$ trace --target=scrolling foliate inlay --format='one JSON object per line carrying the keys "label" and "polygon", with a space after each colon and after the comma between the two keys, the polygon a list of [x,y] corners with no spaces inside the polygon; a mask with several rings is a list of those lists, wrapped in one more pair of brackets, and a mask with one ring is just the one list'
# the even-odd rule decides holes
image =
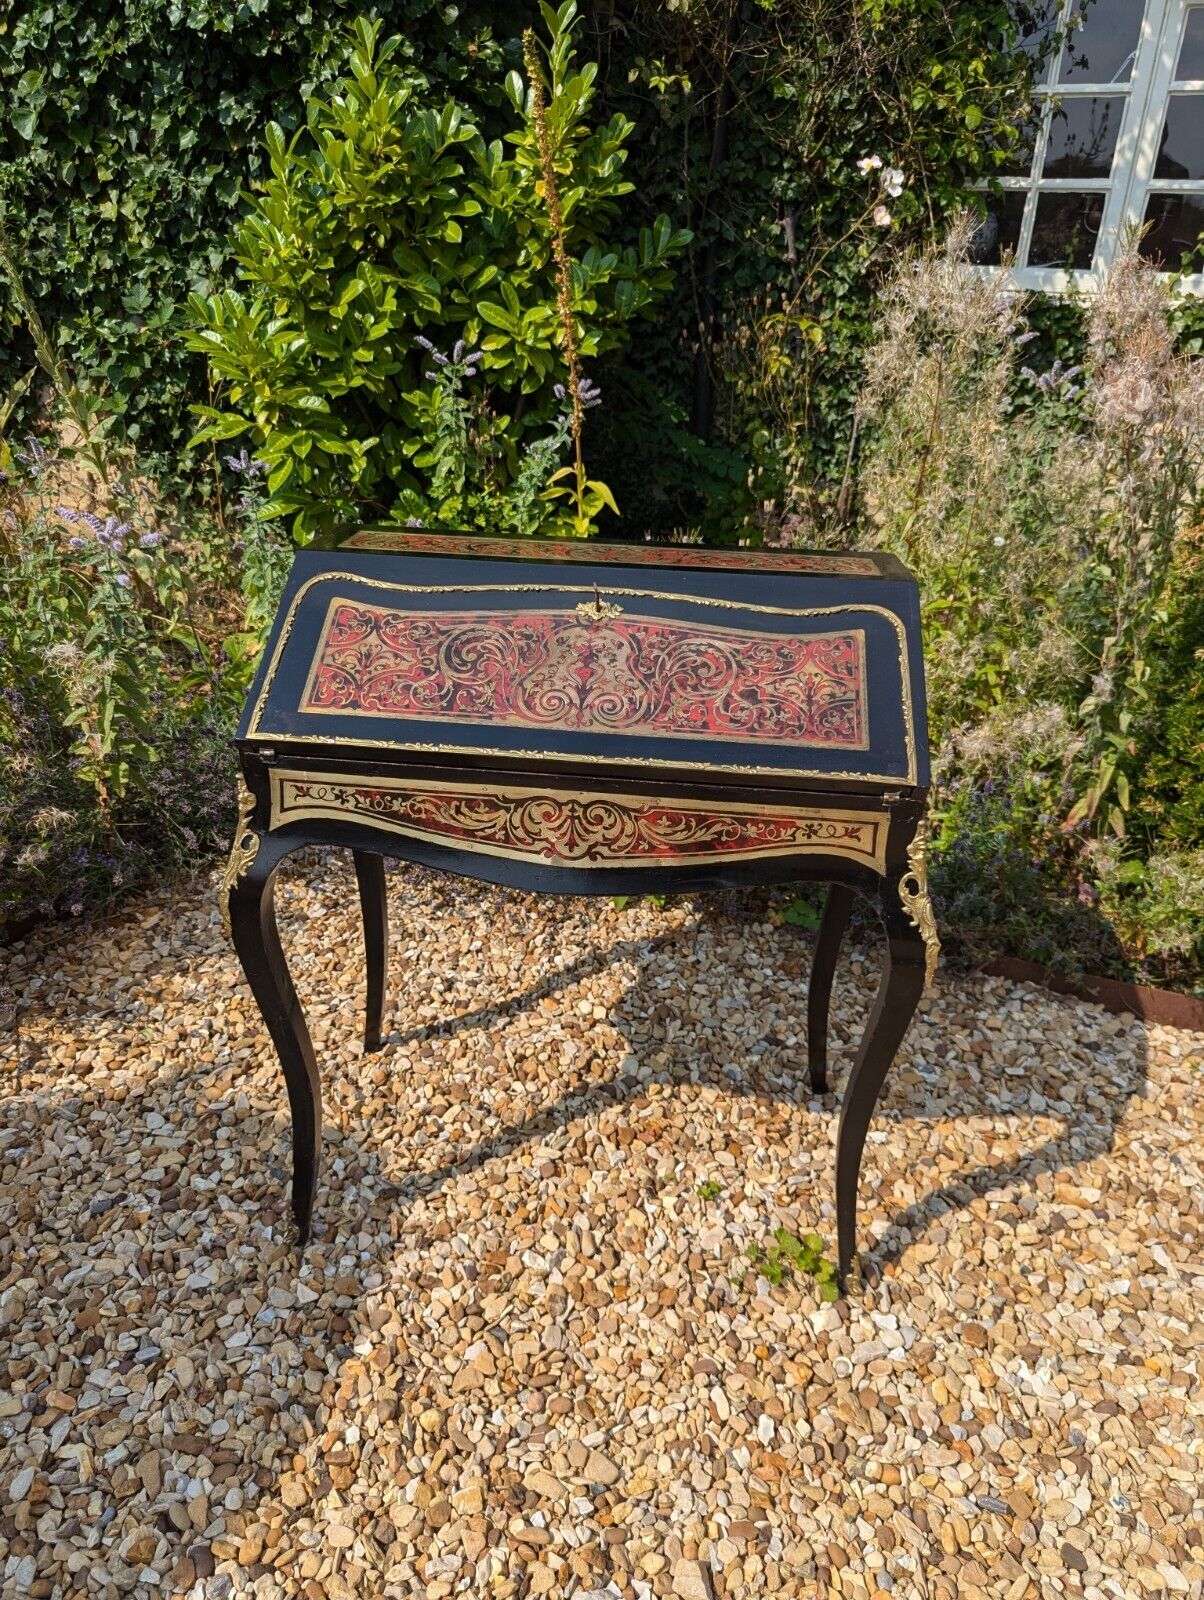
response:
{"label": "scrolling foliate inlay", "polygon": [[926,948],[925,983],[931,984],[936,975],[941,947],[928,887],[926,858],[929,830],[927,820],[921,820],[907,850],[908,871],[899,882],[900,898],[910,920],[922,936]]}
{"label": "scrolling foliate inlay", "polygon": [[345,776],[274,769],[271,774],[271,827],[308,819],[349,820],[470,851],[549,864],[577,867],[666,866],[719,856],[730,859],[817,854],[847,858],[881,873],[888,821],[884,813],[657,798],[626,794],[592,794],[541,787],[483,785],[383,777],[359,780]]}
{"label": "scrolling foliate inlay", "polygon": [[219,905],[223,927],[227,937],[231,937],[230,897],[234,888],[254,861],[259,849],[260,837],[250,824],[255,806],[255,798],[240,777],[237,784],[238,816],[232,845],[219,887]]}
{"label": "scrolling foliate inlay", "polygon": [[655,616],[622,615],[612,601],[596,598],[571,612],[540,610],[450,612],[382,606],[346,599],[332,600],[300,702],[301,712],[677,739],[758,740],[793,747],[866,750],[869,737],[863,629],[826,633],[757,631]]}

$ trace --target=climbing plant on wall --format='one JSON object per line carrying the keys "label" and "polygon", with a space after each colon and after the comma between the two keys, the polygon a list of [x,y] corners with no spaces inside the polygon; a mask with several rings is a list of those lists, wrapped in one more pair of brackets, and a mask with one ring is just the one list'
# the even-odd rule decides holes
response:
{"label": "climbing plant on wall", "polygon": [[[13,0],[0,23],[0,198],[25,279],[48,325],[59,331],[80,381],[112,392],[131,435],[146,445],[181,445],[190,428],[185,399],[196,394],[204,368],[172,333],[174,310],[189,292],[216,289],[228,264],[230,228],[242,208],[241,191],[265,170],[260,132],[270,116],[290,130],[302,114],[305,90],[334,78],[344,62],[346,24],[358,14],[383,15],[404,38],[405,57],[440,83],[475,82],[478,99],[498,84],[508,20],[505,5],[450,6],[430,0],[321,0],[321,5],[270,0]],[[14,298],[0,282],[0,376],[12,377],[29,365],[29,338]]]}

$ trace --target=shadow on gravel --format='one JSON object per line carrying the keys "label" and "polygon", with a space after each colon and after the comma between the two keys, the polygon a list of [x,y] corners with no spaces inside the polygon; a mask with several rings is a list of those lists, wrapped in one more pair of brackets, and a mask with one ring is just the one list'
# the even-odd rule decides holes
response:
{"label": "shadow on gravel", "polygon": [[[896,1215],[861,1263],[871,1281],[942,1220],[992,1191],[1031,1188],[1042,1175],[1065,1172],[1110,1151],[1129,1100],[1144,1093],[1146,1056],[1144,1026],[1033,986],[944,973],[924,1000],[883,1089],[867,1145],[862,1181],[863,1211],[873,1180],[875,1134],[887,1121],[929,1124],[931,1153],[921,1153],[910,1173],[922,1196]],[[865,975],[853,1029],[843,1038],[834,1023],[829,1048],[829,1093],[816,1098],[808,1085],[805,1060],[806,992],[813,938],[788,926],[781,927],[781,958],[774,975],[795,998],[798,1034],[793,1048],[767,1030],[751,1067],[703,1068],[673,1053],[671,1036],[657,1046],[670,1059],[654,1075],[662,1083],[711,1082],[730,1091],[834,1115],[873,995],[880,959],[880,939],[863,921],[842,951],[833,992],[833,1018],[838,1017],[853,974],[854,953]],[[487,1036],[493,1029],[626,958],[671,950],[687,982],[715,982],[700,937],[709,929],[729,934],[769,904],[765,890],[692,897],[695,922],[651,939],[616,941],[563,968],[543,973],[526,988],[443,1021],[386,1033],[381,1058],[395,1048],[452,1037]],[[587,1115],[643,1095],[648,1079],[634,1071],[572,1089],[540,1112],[438,1167],[408,1176],[386,1190],[400,1206]],[[950,1122],[1035,1116],[1060,1121],[1058,1132],[1014,1156],[980,1163],[936,1182],[940,1142],[936,1128]],[[626,990],[610,1019],[628,1043],[631,1062],[647,1047],[653,1026],[671,1021],[671,1007],[640,978]],[[1017,1046],[1009,1028],[994,1027],[1001,1002],[1010,1009],[1023,1038]],[[823,1204],[830,1199],[831,1173],[821,1174]],[[1128,1035],[1130,1060],[1112,1048]],[[322,1227],[321,1189],[315,1223]]]}
{"label": "shadow on gravel", "polygon": [[[765,896],[723,895],[696,904],[688,924],[640,939],[619,937],[558,969],[533,946],[506,989],[455,1016],[392,1032],[378,1057],[353,1056],[361,1000],[332,994],[329,961],[362,962],[348,860],[335,854],[289,868],[281,895],[282,933],[315,1034],[331,1111],[313,1245],[300,1275],[288,1225],[286,1099],[268,1042],[218,929],[208,882],[190,900],[149,901],[88,944],[73,931],[31,942],[8,972],[21,1004],[16,1034],[0,1037],[6,1077],[0,1112],[0,1312],[19,1409],[0,1412],[0,1478],[34,1457],[49,1462],[38,1521],[0,1505],[7,1556],[0,1583],[65,1585],[67,1553],[96,1592],[130,1592],[147,1564],[174,1584],[156,1591],[212,1600],[232,1595],[230,1547],[248,1584],[274,1583],[273,1567],[226,1527],[230,1505],[244,1524],[261,1514],[293,1523],[360,1476],[405,1482],[421,1449],[407,1397],[438,1365],[428,1301],[441,1282],[427,1259],[439,1216],[406,1217],[417,1201],[491,1162],[521,1200],[523,1147],[605,1108],[645,1104],[648,1084],[695,1083],[832,1118],[869,1000],[878,953],[871,940],[842,958],[837,974],[831,1059],[835,1093],[816,1101],[806,1081],[804,1044],[808,953],[803,936],[785,926],[757,976],[769,996],[789,996],[790,1028],[739,994],[753,968],[730,957],[750,919],[764,920]],[[895,1215],[865,1263],[872,1276],[981,1194],[1010,1187],[1023,1217],[1032,1184],[1110,1149],[1129,1099],[1145,1088],[1142,1032],[1029,987],[942,977],[912,1026],[872,1126],[861,1193],[908,1181],[916,1201]],[[477,1063],[496,1086],[495,1035],[533,1008],[571,1002],[572,986],[625,962],[639,969],[608,1010],[627,1053],[576,1051],[551,1100],[485,1139],[440,1149],[437,1113],[411,1139],[418,1168],[394,1175],[383,1158],[387,1113],[416,1118],[396,1052],[434,1046],[423,1068],[470,1099]],[[571,1401],[576,1434],[602,1427],[592,1378],[546,1349],[506,1374],[505,1404],[531,1421],[553,1394]],[[493,1453],[487,1468],[451,1423],[437,1460],[488,1478],[492,1543],[503,1524],[535,1503],[506,1467],[506,1430],[481,1413]],[[459,912],[433,875],[391,874],[395,987],[420,980],[400,955],[434,918]],[[987,1158],[949,1178],[949,1128],[1037,1116],[1057,1128],[1016,1155]],[[388,1387],[372,1389],[373,1443],[381,1461],[366,1467],[334,1428],[359,1402],[364,1342],[393,1360]],[[700,1055],[686,1056],[663,966],[740,1023],[694,1036]],[[413,1303],[397,1326],[379,1322],[372,1291],[399,1263],[415,1279]],[[629,1187],[656,1188],[656,1139],[632,1115]],[[464,1303],[479,1324],[491,1271],[472,1246],[441,1269],[474,1279]],[[725,1309],[726,1284],[697,1275],[686,1324]],[[571,1306],[559,1290],[547,1299],[552,1323],[593,1322],[612,1308],[600,1299]],[[381,1591],[339,1575],[322,1576],[326,1600],[417,1592],[410,1582]],[[399,1535],[383,1514],[366,1524],[374,1570]],[[828,1159],[802,1173],[814,1209],[832,1199]],[[623,1576],[620,1549],[597,1543],[596,1581]],[[489,890],[494,920],[522,918],[524,897]],[[73,1457],[54,1458],[50,1443],[94,1457],[96,1477],[82,1489]],[[670,1359],[684,1372],[694,1357],[690,1326]],[[452,1039],[470,1048],[444,1072],[438,1044]],[[874,1138],[890,1123],[905,1125],[881,1161]],[[427,1550],[433,1536],[416,1522],[404,1537]],[[297,877],[311,879],[313,897],[293,899]],[[325,942],[306,932],[320,915]],[[1132,1047],[1127,1066],[1112,1046]]]}

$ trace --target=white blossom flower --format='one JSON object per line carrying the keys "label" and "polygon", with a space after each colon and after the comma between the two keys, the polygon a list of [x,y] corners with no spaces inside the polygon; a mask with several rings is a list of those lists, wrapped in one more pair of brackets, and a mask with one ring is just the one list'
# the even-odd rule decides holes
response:
{"label": "white blossom flower", "polygon": [[873,220],[876,225],[880,227],[887,227],[891,224],[892,218],[891,213],[886,206],[880,204],[874,208],[872,215]]}
{"label": "white blossom flower", "polygon": [[881,181],[884,192],[892,198],[897,198],[902,192],[905,180],[905,174],[899,169],[887,166],[882,173]]}
{"label": "white blossom flower", "polygon": [[857,163],[858,170],[863,176],[868,174],[870,171],[878,169],[882,167],[882,160],[880,156],[876,155],[872,155],[860,159]]}
{"label": "white blossom flower", "polygon": [[1112,701],[1114,693],[1114,680],[1112,674],[1104,672],[1093,675],[1092,680],[1092,693],[1097,702],[1104,705]]}

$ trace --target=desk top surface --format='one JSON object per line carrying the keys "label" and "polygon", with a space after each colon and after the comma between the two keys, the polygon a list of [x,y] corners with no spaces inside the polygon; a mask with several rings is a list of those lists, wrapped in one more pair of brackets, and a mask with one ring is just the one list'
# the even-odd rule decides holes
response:
{"label": "desk top surface", "polygon": [[582,772],[647,770],[731,783],[753,773],[801,787],[850,783],[927,788],[927,743],[917,590],[907,570],[890,554],[751,550],[511,539],[370,528],[334,552],[303,551],[297,555],[239,731],[245,746],[286,745],[304,753],[393,761],[451,759],[472,766],[580,765]]}

